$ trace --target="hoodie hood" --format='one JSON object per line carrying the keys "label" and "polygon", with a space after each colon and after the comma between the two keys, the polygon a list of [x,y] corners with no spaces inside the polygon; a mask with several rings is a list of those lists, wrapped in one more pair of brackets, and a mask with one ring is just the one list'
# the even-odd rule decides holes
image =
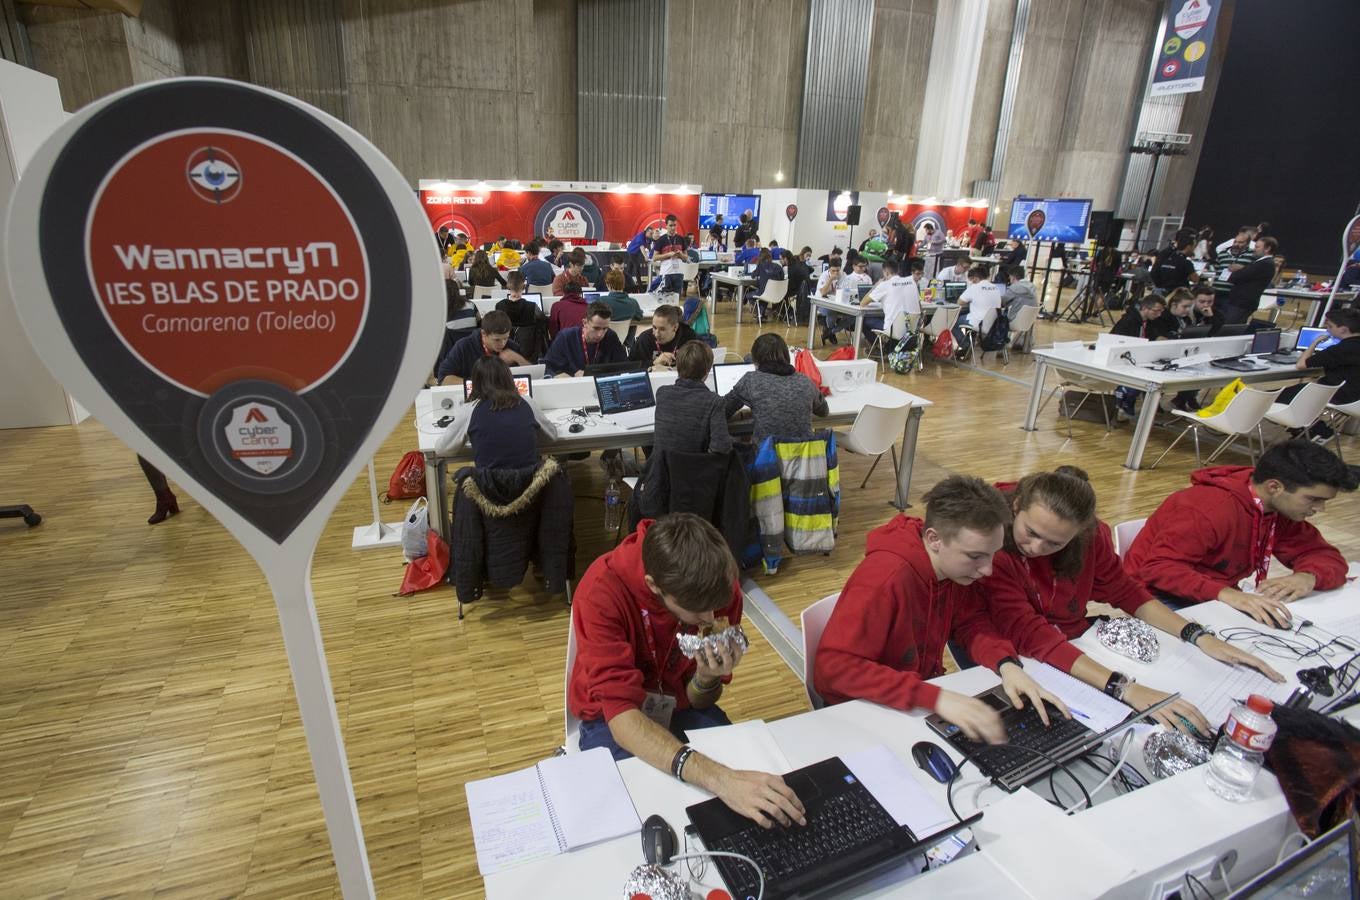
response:
{"label": "hoodie hood", "polygon": [[1037,297],[1034,286],[1029,280],[1022,280],[1007,285],[1007,291],[1015,297]]}
{"label": "hoodie hood", "polygon": [[1197,470],[1191,474],[1192,485],[1217,488],[1228,492],[1238,499],[1244,508],[1254,513],[1259,513],[1259,508],[1250,485],[1250,481],[1254,468],[1249,466],[1219,466]]}
{"label": "hoodie hood", "polygon": [[888,553],[910,563],[918,564],[923,560],[926,568],[930,570],[930,577],[934,579],[934,572],[921,540],[923,520],[899,514],[883,525],[871,530],[866,539],[866,555],[878,552]]}

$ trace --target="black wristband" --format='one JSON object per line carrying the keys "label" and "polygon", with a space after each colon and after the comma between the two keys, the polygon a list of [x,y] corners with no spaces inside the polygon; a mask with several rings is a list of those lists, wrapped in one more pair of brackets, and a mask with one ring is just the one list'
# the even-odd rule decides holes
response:
{"label": "black wristband", "polygon": [[678,779],[683,760],[687,753],[692,750],[687,744],[682,744],[673,757],[670,768],[670,774]]}
{"label": "black wristband", "polygon": [[997,673],[999,674],[1002,666],[1008,662],[1023,670],[1023,666],[1020,660],[1014,656],[1006,656],[999,661],[996,668]]}
{"label": "black wristband", "polygon": [[1198,622],[1190,622],[1180,631],[1180,639],[1185,642],[1193,645],[1198,638],[1208,630]]}

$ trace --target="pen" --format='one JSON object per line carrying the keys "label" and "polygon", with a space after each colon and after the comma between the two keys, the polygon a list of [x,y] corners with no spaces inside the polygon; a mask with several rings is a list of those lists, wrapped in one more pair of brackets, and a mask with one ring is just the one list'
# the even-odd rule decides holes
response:
{"label": "pen", "polygon": [[1085,721],[1090,721],[1090,716],[1079,709],[1069,706],[1069,710],[1072,714]]}

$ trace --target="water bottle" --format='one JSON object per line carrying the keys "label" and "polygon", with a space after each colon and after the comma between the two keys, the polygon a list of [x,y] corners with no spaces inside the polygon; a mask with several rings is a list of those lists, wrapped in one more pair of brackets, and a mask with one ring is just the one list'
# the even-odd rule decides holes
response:
{"label": "water bottle", "polygon": [[620,486],[617,478],[611,478],[604,496],[605,505],[604,526],[607,533],[615,533],[620,529],[622,511]]}
{"label": "water bottle", "polygon": [[1206,772],[1206,783],[1213,792],[1228,800],[1241,801],[1249,798],[1255,780],[1263,762],[1264,753],[1270,746],[1278,728],[1271,716],[1273,702],[1264,696],[1254,694],[1249,696],[1247,702],[1236,706],[1225,723],[1223,735],[1219,741]]}

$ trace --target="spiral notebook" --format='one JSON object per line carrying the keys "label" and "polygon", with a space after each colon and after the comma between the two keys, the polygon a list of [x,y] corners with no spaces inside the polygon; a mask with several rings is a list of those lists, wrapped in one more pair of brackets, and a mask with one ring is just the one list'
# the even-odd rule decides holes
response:
{"label": "spiral notebook", "polygon": [[480,873],[485,877],[512,867],[639,831],[641,823],[609,750],[598,749],[546,759],[532,767],[512,773],[467,783],[465,787]]}

